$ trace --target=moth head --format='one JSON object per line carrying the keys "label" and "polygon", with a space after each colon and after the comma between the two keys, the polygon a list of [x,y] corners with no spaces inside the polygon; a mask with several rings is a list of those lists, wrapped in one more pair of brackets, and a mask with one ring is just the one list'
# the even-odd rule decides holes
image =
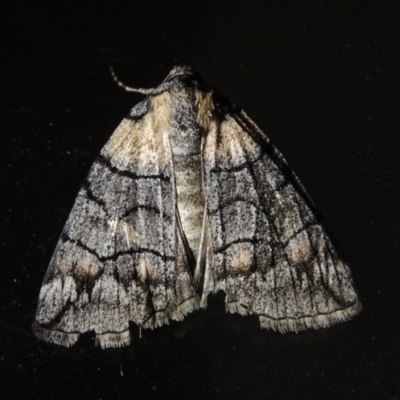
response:
{"label": "moth head", "polygon": [[169,73],[160,85],[156,88],[149,90],[148,94],[156,95],[171,89],[172,87],[181,88],[183,84],[184,87],[191,86],[193,82],[197,86],[202,80],[198,75],[191,67],[187,66],[175,66]]}
{"label": "moth head", "polygon": [[174,66],[167,76],[164,80],[163,83],[169,82],[179,76],[189,77],[195,75],[194,71],[191,67],[187,66]]}
{"label": "moth head", "polygon": [[180,75],[191,75],[195,74],[195,73],[192,67],[188,66],[184,65],[186,66],[174,66],[173,68],[168,75],[168,77],[172,77]]}

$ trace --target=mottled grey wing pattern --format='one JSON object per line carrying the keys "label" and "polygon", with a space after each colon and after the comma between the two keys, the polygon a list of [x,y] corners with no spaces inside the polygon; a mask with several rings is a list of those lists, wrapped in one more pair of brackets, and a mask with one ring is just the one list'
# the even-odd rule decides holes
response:
{"label": "mottled grey wing pattern", "polygon": [[190,274],[187,251],[176,211],[176,197],[172,156],[168,136],[168,124],[159,120],[166,117],[157,113],[148,113],[147,108],[155,106],[149,98],[134,108],[129,116],[123,120],[101,152],[91,169],[80,191],[53,256],[40,293],[34,329],[36,335],[48,341],[68,346],[74,344],[81,333],[93,330],[96,334],[96,338],[102,347],[119,347],[130,343],[129,320],[144,328],[152,328],[168,323],[170,319],[181,320],[183,316],[198,306]]}
{"label": "mottled grey wing pattern", "polygon": [[208,294],[223,290],[226,294],[226,311],[259,315],[261,327],[274,329],[282,332],[324,327],[350,318],[361,310],[361,306],[353,287],[349,269],[337,253],[307,193],[282,156],[246,114],[210,88],[188,67],[176,67],[156,89],[128,89],[148,95],[120,124],[93,165],[79,193],[52,258],[41,289],[33,328],[37,336],[50,342],[71,346],[83,332],[94,331],[101,347],[120,347],[130,343],[129,320],[144,328],[154,328],[182,318],[200,305],[206,307]]}
{"label": "mottled grey wing pattern", "polygon": [[241,110],[226,111],[226,105],[219,106],[217,102],[214,107],[214,115],[208,123],[203,145],[203,159],[207,214],[205,232],[209,231],[207,246],[213,250],[206,252],[203,248],[203,254],[207,254],[204,271],[195,273],[198,280],[200,276],[204,279],[201,305],[205,307],[208,294],[223,290],[226,294],[226,308],[228,312],[259,315],[261,327],[274,329],[282,332],[324,327],[340,321],[349,319],[359,311],[361,307],[353,287],[349,269],[339,256],[326,232],[323,224],[314,211],[312,202],[303,187],[282,156],[250,119]]}

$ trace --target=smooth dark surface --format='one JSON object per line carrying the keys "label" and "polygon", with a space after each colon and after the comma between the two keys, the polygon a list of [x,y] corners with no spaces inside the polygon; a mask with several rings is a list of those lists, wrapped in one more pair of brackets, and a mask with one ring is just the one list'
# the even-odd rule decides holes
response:
{"label": "smooth dark surface", "polygon": [[[0,96],[2,116],[0,238],[1,256],[0,303],[0,390],[2,399],[300,399],[400,399],[399,243],[400,207],[399,195],[400,157],[400,14],[394,2],[382,1],[359,8],[326,1],[287,2],[275,1],[260,9],[260,2],[167,4],[161,9],[155,4],[132,3],[130,7],[86,10],[70,7],[55,14],[33,2],[29,8],[7,4],[1,22],[3,70]],[[205,81],[236,102],[271,138],[293,166],[323,214],[350,266],[364,309],[353,321],[325,330],[283,335],[259,329],[257,318],[224,314],[222,295],[210,299],[210,307],[164,329],[143,333],[142,340],[133,326],[134,344],[126,349],[102,351],[95,347],[89,334],[70,350],[37,342],[30,330],[40,286],[54,247],[78,191],[92,162],[119,122],[142,96],[125,93],[112,81],[108,68],[112,64],[121,79],[131,86],[155,87],[174,65],[189,64],[201,74]]]}

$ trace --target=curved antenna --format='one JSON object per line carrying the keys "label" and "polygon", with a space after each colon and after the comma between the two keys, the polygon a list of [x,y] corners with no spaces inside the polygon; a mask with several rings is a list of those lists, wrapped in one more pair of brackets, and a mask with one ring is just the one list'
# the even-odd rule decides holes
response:
{"label": "curved antenna", "polygon": [[146,95],[150,95],[157,94],[164,90],[166,89],[161,87],[148,89],[140,88],[133,88],[126,85],[118,79],[118,78],[113,68],[113,67],[110,66],[110,71],[113,78],[116,83],[126,91],[129,92],[133,92],[142,94]]}

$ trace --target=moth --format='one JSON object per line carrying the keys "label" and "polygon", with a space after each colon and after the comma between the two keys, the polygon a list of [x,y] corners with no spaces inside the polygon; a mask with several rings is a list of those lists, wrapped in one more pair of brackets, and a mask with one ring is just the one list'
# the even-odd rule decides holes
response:
{"label": "moth", "polygon": [[351,318],[360,311],[361,305],[353,285],[350,271],[337,252],[312,201],[292,169],[270,140],[242,110],[211,88],[190,67],[175,67],[156,89],[129,89],[146,95],[121,122],[93,164],[75,202],[53,255],[40,292],[33,330],[40,339],[65,346],[74,345],[81,333],[93,331],[101,348],[126,346],[131,342],[129,321],[142,328],[155,328],[182,318],[195,309],[206,307],[208,295],[221,291],[225,292],[226,311],[245,315],[258,314],[261,327],[281,332],[323,328]]}

